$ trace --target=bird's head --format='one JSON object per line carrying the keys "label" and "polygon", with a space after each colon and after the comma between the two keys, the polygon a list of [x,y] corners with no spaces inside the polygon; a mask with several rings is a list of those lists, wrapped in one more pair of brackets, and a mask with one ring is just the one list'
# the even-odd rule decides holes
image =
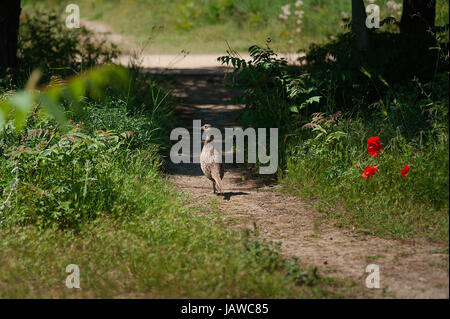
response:
{"label": "bird's head", "polygon": [[202,130],[206,131],[210,129],[211,127],[212,129],[212,125],[210,124],[205,124],[201,127],[202,129]]}
{"label": "bird's head", "polygon": [[[212,125],[210,124],[205,124],[201,127],[203,131],[208,132],[212,127]],[[209,135],[207,132],[206,137],[205,144],[210,142],[213,141],[214,137],[213,135]]]}

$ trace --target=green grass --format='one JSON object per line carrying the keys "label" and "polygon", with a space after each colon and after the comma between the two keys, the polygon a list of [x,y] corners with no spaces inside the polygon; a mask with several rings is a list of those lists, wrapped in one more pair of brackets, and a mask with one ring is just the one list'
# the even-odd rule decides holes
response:
{"label": "green grass", "polygon": [[[407,238],[422,237],[448,243],[449,227],[448,205],[449,201],[448,94],[448,44],[445,32],[441,38],[439,56],[425,52],[416,52],[412,44],[397,34],[381,29],[371,35],[371,50],[363,54],[354,49],[354,35],[350,32],[340,35],[328,44],[312,46],[306,57],[305,66],[285,66],[282,61],[274,59],[270,48],[251,47],[251,64],[234,57],[223,57],[223,61],[234,65],[240,76],[233,84],[240,89],[246,107],[241,117],[241,124],[246,127],[279,127],[279,179],[289,193],[307,199],[313,199],[325,216],[337,225],[363,233],[388,238]],[[383,150],[375,159],[369,155],[366,148],[367,139],[379,135]],[[376,174],[367,180],[361,176],[366,166],[379,166]],[[407,177],[403,179],[400,170],[408,163],[411,169]]]}
{"label": "green grass", "polygon": [[[358,121],[347,120],[335,129],[348,132],[350,140],[345,141],[343,145],[336,144],[321,154],[313,151],[307,141],[300,142],[298,148],[310,149],[307,153],[299,151],[297,156],[289,159],[282,181],[289,193],[309,199],[314,199],[329,220],[334,220],[339,227],[354,228],[360,232],[391,238],[424,237],[436,240],[447,240],[449,233],[448,198],[448,151],[448,139],[421,147],[401,140],[399,145],[395,145],[395,140],[381,139],[385,150],[374,159],[365,151],[365,140],[369,137],[383,132],[358,131]],[[361,175],[367,165],[379,165],[375,175],[366,180]],[[407,162],[410,166],[410,172],[404,180],[399,171]]]}
{"label": "green grass", "polygon": [[[356,283],[333,279],[318,274],[316,268],[304,269],[281,256],[277,246],[263,241],[250,231],[240,233],[227,227],[215,201],[192,205],[191,198],[179,193],[160,171],[162,163],[160,153],[168,141],[164,139],[173,122],[171,100],[157,82],[135,70],[127,95],[113,94],[94,103],[89,99],[84,100],[85,113],[75,114],[69,105],[65,105],[69,118],[85,126],[62,133],[55,128],[55,121],[45,116],[29,119],[21,135],[10,125],[0,133],[0,199],[2,203],[0,221],[0,298],[82,297],[219,298],[246,297],[255,298],[348,297],[362,294]],[[433,94],[433,99],[406,90],[385,103],[393,110],[388,120],[378,119],[364,121],[356,116],[348,116],[325,128],[329,137],[340,131],[348,134],[346,139],[332,139],[332,143],[325,143],[310,132],[293,131],[299,135],[290,139],[285,148],[285,170],[282,181],[289,192],[299,196],[316,199],[327,211],[326,216],[341,226],[384,237],[424,237],[442,241],[448,238],[448,127],[448,99],[435,91],[448,92],[448,82],[440,80],[424,88]],[[233,47],[244,50],[250,42],[261,41],[273,30],[275,45],[282,49],[288,39],[278,36],[283,27],[276,18],[281,2],[223,1],[221,5],[232,3],[239,7],[248,6],[240,11],[234,9],[226,15],[210,16],[215,2],[204,2],[194,13],[185,8],[189,1],[156,3],[162,11],[149,10],[149,2],[123,1],[80,1],[82,18],[103,20],[110,23],[120,32],[130,34],[141,40],[149,35],[153,25],[166,25],[165,29],[154,37],[153,52],[178,52],[182,49],[223,51],[225,38]],[[328,30],[335,31],[340,15],[341,5],[348,7],[350,2],[305,1],[305,8],[317,13],[308,24],[309,14],[305,12],[304,45],[314,40],[326,41]],[[361,80],[352,81],[354,74],[333,86],[312,81],[308,83],[328,102],[323,106],[328,113],[342,106],[332,95],[349,83],[360,83],[354,91],[344,89],[346,101],[359,100],[356,90],[367,92]],[[81,290],[65,288],[66,267],[69,263],[80,266]],[[375,160],[365,152],[365,140],[372,135],[380,135],[384,150]],[[377,174],[367,181],[360,177],[364,166],[379,164]],[[286,130],[303,122],[288,112],[279,119],[296,119],[285,124]],[[407,162],[412,170],[406,179],[402,179],[399,170]],[[269,81],[257,81],[258,87],[272,87],[273,74],[268,74]],[[251,22],[252,13],[268,19],[268,23]],[[412,117],[416,109],[408,106],[422,107],[427,115]],[[426,129],[412,129],[423,119]],[[129,130],[136,134],[132,139],[121,134]],[[363,108],[371,104],[356,104],[349,107]],[[68,151],[74,142],[78,142],[76,151]],[[269,92],[272,101],[282,98]],[[371,261],[382,256],[367,256]],[[294,102],[303,102],[303,94]],[[336,52],[346,52],[337,45]],[[280,104],[289,108],[290,101]],[[214,37],[219,31],[223,38]],[[336,18],[328,16],[332,10]],[[18,175],[18,186],[13,184]]]}
{"label": "green grass", "polygon": [[[11,225],[0,228],[1,247],[0,252],[0,298],[47,298],[84,297],[107,298],[138,297],[161,298],[226,298],[241,297],[274,298],[321,297],[342,296],[343,282],[333,282],[308,272],[303,272],[294,264],[287,264],[274,247],[259,240],[250,233],[240,234],[223,225],[221,213],[208,206],[189,208],[185,206],[189,199],[177,193],[173,186],[161,175],[149,159],[154,154],[135,150],[132,155],[118,154],[112,159],[113,171],[110,176],[113,187],[119,190],[121,197],[112,204],[120,214],[114,218],[108,212],[92,221],[81,225],[75,230],[52,227],[39,230],[34,225],[24,226]],[[65,268],[69,263],[80,266],[81,290],[65,288]],[[121,156],[127,156],[127,160],[121,160]],[[209,214],[196,214],[201,211]]]}
{"label": "green grass", "polygon": [[[303,5],[296,9],[294,0],[203,0],[199,1],[185,0],[160,0],[144,1],[130,0],[126,1],[114,0],[95,1],[91,0],[81,0],[76,2],[79,5],[82,19],[104,22],[112,26],[117,33],[129,35],[138,43],[151,39],[147,53],[179,53],[183,50],[193,53],[224,53],[228,48],[226,41],[236,51],[246,51],[251,44],[264,44],[267,37],[272,38],[272,46],[276,51],[291,52],[308,48],[311,43],[324,43],[339,32],[344,30],[342,19],[344,15],[351,15],[351,2],[346,0],[325,1],[321,0],[303,0]],[[441,0],[438,3],[437,23],[441,25],[448,22],[448,2]],[[399,19],[398,11],[391,10],[386,4],[387,0],[376,1],[381,7],[381,20],[391,15]],[[281,7],[287,4],[291,5],[291,14],[286,22],[278,17],[282,12]],[[300,34],[295,31],[298,26],[294,14],[295,10],[304,10]],[[35,1],[26,1],[25,10],[34,10],[30,5]],[[65,4],[71,1],[49,1],[53,5],[61,2]]]}
{"label": "green grass", "polygon": [[[34,115],[29,117],[22,131],[16,132],[11,117],[0,133],[0,241],[0,298],[196,298],[264,298],[341,297],[353,295],[358,288],[342,280],[336,280],[319,275],[316,268],[306,269],[299,267],[295,261],[288,261],[279,252],[279,246],[263,241],[249,231],[241,233],[233,230],[224,223],[223,215],[217,208],[217,200],[192,204],[192,199],[178,192],[159,169],[163,163],[159,151],[164,145],[159,136],[167,133],[158,122],[169,119],[173,124],[171,99],[157,99],[161,113],[155,112],[155,100],[146,102],[152,105],[151,112],[132,112],[135,108],[124,101],[124,97],[113,90],[109,96],[94,100],[85,97],[82,104],[83,112],[73,112],[68,104],[64,107],[73,128],[66,131],[56,129],[56,121],[36,107]],[[80,267],[81,290],[65,288],[66,268],[71,263]],[[126,130],[135,132],[131,138],[120,133]],[[136,85],[147,85],[146,81],[136,81]],[[158,84],[153,82],[151,88],[159,88]],[[145,135],[156,129],[155,134]]]}

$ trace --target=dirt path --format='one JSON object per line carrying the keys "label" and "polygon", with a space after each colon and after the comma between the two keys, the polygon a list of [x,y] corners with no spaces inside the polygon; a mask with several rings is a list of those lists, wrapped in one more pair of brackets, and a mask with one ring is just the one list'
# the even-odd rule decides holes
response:
{"label": "dirt path", "polygon": [[[307,202],[280,194],[275,186],[265,184],[263,180],[256,178],[242,180],[246,174],[239,168],[228,165],[224,180],[225,189],[230,200],[220,200],[219,208],[224,212],[226,222],[232,227],[258,229],[260,236],[275,242],[281,242],[281,250],[285,255],[298,257],[300,264],[317,266],[320,273],[333,277],[344,278],[359,283],[358,297],[433,298],[449,298],[448,255],[442,252],[442,246],[422,240],[392,240],[358,235],[348,230],[339,229],[320,219],[320,213],[314,211]],[[192,119],[198,119],[221,129],[234,126],[243,106],[233,104],[230,90],[224,88],[224,75],[210,75],[176,75],[174,95],[178,97],[177,110],[186,128],[192,129]],[[172,178],[180,190],[192,194],[195,202],[202,201],[210,197],[221,197],[211,194],[211,183],[203,176],[198,164],[183,164],[172,166]],[[380,266],[381,289],[365,288],[366,268],[368,264],[376,264]]]}
{"label": "dirt path", "polygon": [[[321,273],[331,277],[343,278],[357,283],[359,287],[356,297],[373,298],[393,297],[398,298],[449,298],[449,255],[443,251],[444,246],[419,239],[392,240],[360,235],[348,230],[337,228],[320,218],[320,214],[312,209],[308,202],[292,197],[282,195],[275,186],[260,178],[249,178],[241,168],[227,165],[224,184],[229,200],[220,200],[219,208],[224,212],[225,220],[231,227],[257,229],[261,237],[281,243],[281,250],[286,256],[297,257],[301,265],[316,265]],[[170,74],[174,76],[174,94],[178,99],[177,112],[184,127],[191,128],[193,119],[198,119],[205,123],[209,123],[218,128],[235,127],[243,105],[233,105],[232,95],[236,93],[224,88],[224,73],[227,69],[220,66],[216,60],[218,55],[181,55],[143,55],[142,64],[149,72]],[[198,164],[172,165],[171,176],[180,191],[191,193],[194,202],[203,201],[211,197],[217,197],[211,193],[211,184],[203,175]],[[129,48],[131,41],[125,37],[115,34],[111,28],[101,23],[84,21],[87,27],[97,33],[103,33],[107,40],[118,43],[122,47]],[[365,287],[366,267],[370,264],[377,264],[380,268],[380,289],[369,289]],[[118,60],[126,65],[130,56],[123,56]],[[293,62],[299,55],[287,55],[287,59]]]}
{"label": "dirt path", "polygon": [[[215,54],[193,54],[183,53],[180,48],[180,54],[140,54],[139,59],[142,65],[147,71],[152,73],[179,74],[215,74],[228,71],[230,68],[222,66],[217,60],[217,56],[226,55],[226,52]],[[115,62],[123,65],[127,65],[133,59],[132,55],[136,50],[136,44],[132,38],[115,33],[112,27],[106,24],[96,21],[81,20],[81,25],[94,32],[98,37],[100,41],[105,41],[115,43],[123,50],[124,54],[118,58]],[[278,55],[289,61],[290,64],[295,63],[299,57],[305,55],[302,53],[289,53]],[[251,57],[246,53],[240,53],[241,57],[248,60]]]}

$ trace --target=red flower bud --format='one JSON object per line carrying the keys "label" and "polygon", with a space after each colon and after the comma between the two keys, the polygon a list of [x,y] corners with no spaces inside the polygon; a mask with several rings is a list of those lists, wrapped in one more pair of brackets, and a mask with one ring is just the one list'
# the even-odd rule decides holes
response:
{"label": "red flower bud", "polygon": [[408,174],[410,169],[408,164],[405,164],[404,169],[400,169],[403,179],[404,177],[405,179]]}
{"label": "red flower bud", "polygon": [[362,174],[363,177],[367,179],[371,177],[369,176],[375,175],[376,171],[378,167],[379,166],[367,166]]}

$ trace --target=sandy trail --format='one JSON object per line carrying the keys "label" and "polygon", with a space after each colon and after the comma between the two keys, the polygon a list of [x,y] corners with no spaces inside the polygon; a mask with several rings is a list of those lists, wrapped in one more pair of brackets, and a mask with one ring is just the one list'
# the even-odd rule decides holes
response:
{"label": "sandy trail", "polygon": [[[180,50],[180,54],[139,54],[139,59],[140,63],[148,72],[160,74],[160,73],[171,74],[215,74],[229,71],[230,68],[222,65],[217,60],[218,56],[226,55],[226,52],[214,54],[193,54],[185,53]],[[99,37],[100,41],[105,41],[117,44],[123,51],[127,53],[119,57],[115,62],[127,66],[129,62],[133,60],[133,54],[136,50],[136,45],[133,40],[129,37],[115,33],[111,26],[97,21],[93,21],[81,20],[81,25],[94,32]],[[304,53],[285,53],[278,56],[283,57],[290,63],[295,63],[299,57],[304,56]],[[240,52],[240,57],[249,60],[250,58],[249,54]]]}
{"label": "sandy trail", "polygon": [[[449,298],[449,255],[442,250],[448,246],[444,243],[434,243],[421,239],[393,240],[360,235],[350,230],[338,228],[320,218],[320,213],[311,208],[308,202],[297,198],[283,195],[277,191],[279,187],[260,177],[249,178],[241,168],[227,164],[224,184],[228,200],[221,200],[219,207],[224,213],[225,220],[231,227],[257,229],[261,237],[281,243],[281,252],[290,257],[297,257],[301,265],[317,265],[319,273],[356,282],[359,287],[356,297],[365,298],[381,298],[385,297],[406,298]],[[218,55],[143,55],[142,65],[150,72],[168,74],[172,74],[174,78],[174,94],[177,98],[177,112],[183,126],[191,130],[192,120],[197,119],[221,129],[236,126],[238,117],[244,106],[234,104],[232,97],[237,93],[223,87],[225,83],[224,74],[228,69],[220,66],[216,60]],[[213,196],[210,181],[203,176],[199,164],[171,164],[171,177],[180,191],[187,192],[192,195],[194,204]],[[125,37],[115,34],[111,28],[101,23],[84,21],[85,26],[98,33],[103,33],[109,41],[115,42],[122,46],[129,46],[131,42]],[[365,285],[365,280],[368,274],[364,271],[369,264],[377,264],[380,268],[380,289],[368,289]],[[124,64],[129,60],[129,56],[122,56],[119,61]],[[296,60],[297,55],[284,56],[291,61]]]}

